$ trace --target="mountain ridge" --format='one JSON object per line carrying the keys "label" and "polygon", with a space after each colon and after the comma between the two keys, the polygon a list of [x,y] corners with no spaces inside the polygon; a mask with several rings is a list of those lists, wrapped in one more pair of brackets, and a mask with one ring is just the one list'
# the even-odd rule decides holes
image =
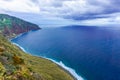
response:
{"label": "mountain ridge", "polygon": [[25,21],[19,18],[16,18],[16,17],[5,14],[0,14],[0,26],[1,32],[4,36],[9,37],[13,37],[19,34],[30,31],[31,30],[36,30],[41,29],[38,25]]}
{"label": "mountain ridge", "polygon": [[[12,30],[14,29],[16,29],[15,27],[13,29],[11,28],[13,24],[12,25],[9,23],[13,22],[11,20],[18,20],[18,22],[14,24],[20,25],[19,24],[20,19],[10,19],[10,21],[9,21],[10,16],[6,17],[5,18],[6,19],[9,19],[6,21],[5,19],[5,23],[4,21],[4,17],[2,15],[2,19],[0,16],[1,23],[0,21],[0,80],[74,80],[73,76],[72,76],[66,71],[61,68],[56,64],[51,61],[48,60],[43,58],[34,56],[26,53],[22,51],[19,47],[10,42],[9,39],[18,35],[22,33],[27,32],[33,30],[37,30],[42,29],[37,26],[34,28],[30,28],[28,29],[29,26],[27,26],[28,27],[23,29],[27,29],[28,30],[23,30],[19,32],[16,32]],[[5,28],[7,25],[8,31],[8,33],[7,34],[3,33],[7,30],[4,30],[4,26]],[[25,26],[22,24],[19,28],[20,27]],[[14,18],[13,16],[12,18]],[[25,25],[26,27],[26,23]],[[18,30],[18,26],[17,27]]]}

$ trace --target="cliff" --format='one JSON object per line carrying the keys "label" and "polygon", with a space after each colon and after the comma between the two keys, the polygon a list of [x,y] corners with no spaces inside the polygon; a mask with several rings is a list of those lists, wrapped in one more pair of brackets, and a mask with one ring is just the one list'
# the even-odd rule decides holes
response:
{"label": "cliff", "polygon": [[0,29],[2,34],[7,37],[13,37],[21,33],[27,32],[31,30],[37,30],[41,28],[39,27],[35,24],[30,23],[28,22],[15,17],[4,14],[0,14]]}
{"label": "cliff", "polygon": [[39,57],[33,56],[24,52],[18,47],[13,44],[7,39],[8,37],[15,36],[21,33],[30,31],[31,30],[35,30],[40,29],[37,25],[29,23],[29,22],[24,21],[17,18],[1,14],[3,15],[0,15],[0,48],[0,80],[74,80],[74,78],[64,70],[54,63],[46,59]]}

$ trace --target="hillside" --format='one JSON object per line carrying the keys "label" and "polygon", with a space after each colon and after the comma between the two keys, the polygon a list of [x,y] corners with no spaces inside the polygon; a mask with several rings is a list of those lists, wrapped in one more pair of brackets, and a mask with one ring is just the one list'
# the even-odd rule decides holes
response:
{"label": "hillside", "polygon": [[[0,18],[1,21],[0,26],[1,24],[0,29],[1,33],[0,34],[0,80],[74,80],[72,76],[65,71],[57,65],[54,63],[50,61],[40,57],[33,56],[24,52],[19,48],[11,43],[7,38],[12,35],[12,37],[14,33],[15,35],[13,36],[15,36],[23,32],[26,32],[30,30],[34,30],[39,29],[37,26],[30,28],[23,28],[26,30],[19,32],[14,32],[13,24],[12,25],[5,22],[3,24],[4,19],[8,19],[7,17],[10,17],[10,22],[8,21],[10,23],[14,23],[17,25],[19,24],[19,22],[15,23],[16,18],[8,16],[5,16],[5,18],[2,15],[2,19]],[[31,22],[30,24],[23,21],[23,20],[18,19],[18,21],[20,20],[22,25],[18,27],[26,26],[22,24],[23,23],[31,26]],[[10,33],[9,34],[5,34],[4,32],[6,25],[9,30]],[[21,29],[22,31],[22,28]]]}
{"label": "hillside", "polygon": [[7,37],[13,37],[21,33],[27,32],[31,30],[35,30],[40,29],[36,24],[33,24],[28,22],[15,17],[4,14],[0,14],[0,29],[2,34]]}

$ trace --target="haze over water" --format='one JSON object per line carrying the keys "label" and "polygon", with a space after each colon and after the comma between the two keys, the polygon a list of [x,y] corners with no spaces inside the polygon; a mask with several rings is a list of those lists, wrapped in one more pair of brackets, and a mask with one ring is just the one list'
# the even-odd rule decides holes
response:
{"label": "haze over water", "polygon": [[45,57],[53,59],[59,62],[60,61],[61,61],[66,65],[70,67],[75,70],[78,74],[84,77],[88,80],[120,80],[120,28],[110,27],[104,28],[106,27],[99,27],[89,26],[91,27],[85,26],[66,26],[68,27],[54,28],[45,29],[43,28],[42,30],[34,31],[27,33],[24,34],[12,40],[14,42],[18,44],[23,47],[26,51],[34,55],[42,56]]}

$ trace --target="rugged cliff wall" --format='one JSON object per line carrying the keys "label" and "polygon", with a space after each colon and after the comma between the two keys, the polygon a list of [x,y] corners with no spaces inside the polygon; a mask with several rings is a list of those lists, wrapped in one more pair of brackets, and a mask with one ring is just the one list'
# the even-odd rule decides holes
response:
{"label": "rugged cliff wall", "polygon": [[10,36],[13,37],[11,36],[15,37],[14,36],[19,34],[22,33],[27,32],[31,30],[37,30],[41,28],[39,27],[35,24],[30,23],[28,22],[15,17],[4,14],[0,14],[0,28],[1,32],[4,36],[8,36],[6,37]]}

